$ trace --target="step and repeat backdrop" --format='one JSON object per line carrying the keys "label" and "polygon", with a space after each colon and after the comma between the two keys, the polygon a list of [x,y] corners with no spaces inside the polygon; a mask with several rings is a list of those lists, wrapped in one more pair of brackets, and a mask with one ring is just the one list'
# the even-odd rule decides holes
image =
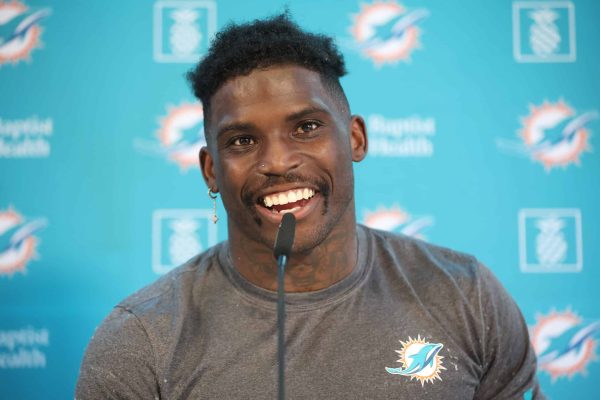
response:
{"label": "step and repeat backdrop", "polygon": [[204,142],[202,106],[193,98],[183,76],[206,51],[211,37],[229,21],[244,21],[290,10],[297,22],[308,30],[333,35],[346,58],[349,75],[342,79],[354,113],[364,116],[370,136],[369,158],[355,166],[358,221],[367,225],[408,235],[473,254],[490,267],[516,299],[530,328],[531,340],[539,359],[538,374],[544,391],[553,399],[597,397],[600,330],[600,136],[600,3],[592,0],[552,1],[327,1],[266,1],[248,2],[203,0],[123,1],[0,0],[0,398],[71,398],[85,347],[100,321],[121,299],[188,259],[227,237],[222,205],[217,209],[222,218],[216,225],[211,222],[212,206],[197,165],[197,152]]}

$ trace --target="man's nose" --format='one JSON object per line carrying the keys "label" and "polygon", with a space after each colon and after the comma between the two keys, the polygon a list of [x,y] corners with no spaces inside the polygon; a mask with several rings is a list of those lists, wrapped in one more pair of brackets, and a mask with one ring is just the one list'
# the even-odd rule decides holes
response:
{"label": "man's nose", "polygon": [[281,176],[298,167],[301,163],[301,156],[298,148],[291,138],[285,137],[266,140],[263,144],[258,162],[258,170],[261,174],[268,175],[277,175]]}

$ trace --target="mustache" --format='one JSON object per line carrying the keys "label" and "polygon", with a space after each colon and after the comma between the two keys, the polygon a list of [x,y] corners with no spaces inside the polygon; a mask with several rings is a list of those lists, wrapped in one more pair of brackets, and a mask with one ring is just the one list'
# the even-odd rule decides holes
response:
{"label": "mustache", "polygon": [[284,175],[276,176],[269,176],[253,185],[251,188],[247,188],[242,194],[242,200],[244,204],[251,207],[255,205],[258,191],[279,185],[294,183],[308,183],[317,187],[319,192],[326,200],[330,192],[330,186],[323,178],[311,177],[290,171]]}

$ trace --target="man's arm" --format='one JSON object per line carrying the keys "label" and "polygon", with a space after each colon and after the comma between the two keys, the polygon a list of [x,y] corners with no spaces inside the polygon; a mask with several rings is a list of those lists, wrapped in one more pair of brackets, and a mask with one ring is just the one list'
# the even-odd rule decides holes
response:
{"label": "man's arm", "polygon": [[86,351],[82,364],[76,390],[76,399],[160,399],[154,353],[147,333],[136,316],[123,308],[117,306],[96,331]]}
{"label": "man's arm", "polygon": [[485,352],[484,361],[486,370],[475,395],[475,399],[546,399],[540,390],[536,375],[536,357],[530,341],[527,327],[521,313],[513,300],[499,282],[486,267],[480,266],[480,291],[481,307],[484,335],[483,339]]}

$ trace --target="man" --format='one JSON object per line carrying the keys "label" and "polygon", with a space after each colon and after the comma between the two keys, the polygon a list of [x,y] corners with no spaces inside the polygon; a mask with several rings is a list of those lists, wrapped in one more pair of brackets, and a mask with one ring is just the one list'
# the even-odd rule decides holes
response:
{"label": "man", "polygon": [[216,37],[208,55],[189,76],[195,92],[204,105],[207,146],[200,151],[200,166],[210,194],[219,192],[227,213],[228,241],[212,248],[120,303],[98,329],[87,350],[77,388],[77,398],[159,398],[274,399],[277,392],[276,335],[276,265],[271,252],[279,223],[286,212],[293,212],[297,220],[296,236],[286,274],[287,320],[286,388],[289,399],[512,399],[541,398],[535,376],[535,356],[529,343],[527,329],[516,305],[488,270],[471,257],[405,237],[356,226],[352,163],[362,161],[368,149],[364,119],[351,113],[338,78],[346,73],[343,59],[329,38],[303,32],[284,15],[244,25],[230,25]]}

